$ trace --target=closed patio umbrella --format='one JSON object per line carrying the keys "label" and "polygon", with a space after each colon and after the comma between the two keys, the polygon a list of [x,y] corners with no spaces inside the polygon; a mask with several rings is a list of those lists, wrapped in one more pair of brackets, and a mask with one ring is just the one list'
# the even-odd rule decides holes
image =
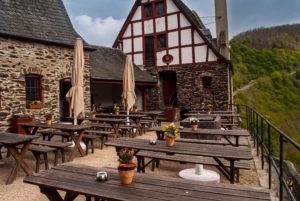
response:
{"label": "closed patio umbrella", "polygon": [[84,110],[83,83],[83,78],[84,60],[83,43],[81,39],[77,37],[75,44],[74,51],[73,64],[71,82],[72,87],[70,89],[66,95],[66,98],[69,100],[70,104],[70,116],[74,116],[74,125],[77,125],[77,118],[80,114],[84,114]]}
{"label": "closed patio umbrella", "polygon": [[135,103],[136,96],[135,91],[135,80],[134,75],[132,58],[131,56],[127,56],[124,70],[123,79],[123,90],[122,97],[126,107],[127,115],[129,114],[130,108],[132,108]]}

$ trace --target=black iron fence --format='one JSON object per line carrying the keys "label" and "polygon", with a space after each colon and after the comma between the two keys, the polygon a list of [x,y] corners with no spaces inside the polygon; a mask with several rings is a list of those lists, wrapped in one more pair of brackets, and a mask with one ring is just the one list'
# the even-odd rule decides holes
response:
{"label": "black iron fence", "polygon": [[[284,200],[284,196],[293,201],[298,201],[292,189],[292,182],[290,178],[285,175],[283,170],[284,160],[292,160],[293,163],[299,167],[300,159],[300,145],[297,143],[286,134],[275,126],[265,117],[254,109],[246,105],[232,105],[236,107],[237,111],[241,116],[242,120],[242,126],[249,130],[256,149],[257,155],[261,155],[261,168],[264,169],[265,165],[265,161],[267,161],[269,178],[269,187],[271,190],[272,184],[272,178],[276,178],[279,184],[278,190],[279,192],[279,199],[280,201]],[[272,169],[275,170],[276,175],[272,175]],[[290,150],[286,153],[285,149]],[[293,154],[294,158],[291,157]]]}

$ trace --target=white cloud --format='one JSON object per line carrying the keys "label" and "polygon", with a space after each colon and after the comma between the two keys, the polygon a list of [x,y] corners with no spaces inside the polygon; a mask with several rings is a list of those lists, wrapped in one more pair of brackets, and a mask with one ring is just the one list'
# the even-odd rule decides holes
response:
{"label": "white cloud", "polygon": [[77,16],[74,21],[74,25],[77,31],[88,43],[96,45],[103,46],[111,47],[117,36],[125,20],[126,19],[115,19],[111,16],[104,19],[100,18],[93,19],[93,18],[87,15],[80,15],[82,16]]}

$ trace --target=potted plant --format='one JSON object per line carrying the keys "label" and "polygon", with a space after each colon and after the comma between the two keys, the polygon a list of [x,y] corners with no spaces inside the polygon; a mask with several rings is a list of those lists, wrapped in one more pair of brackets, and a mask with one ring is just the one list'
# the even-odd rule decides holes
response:
{"label": "potted plant", "polygon": [[211,104],[209,104],[207,105],[208,115],[210,115],[213,108],[213,105]]}
{"label": "potted plant", "polygon": [[116,115],[119,115],[120,108],[119,108],[118,104],[114,104],[114,111]]}
{"label": "potted plant", "polygon": [[134,157],[135,153],[134,152],[131,148],[127,148],[125,147],[121,149],[120,150],[118,153],[120,163],[118,167],[118,170],[120,178],[120,182],[127,185],[132,183],[134,174],[134,170],[136,166],[137,165],[133,162],[132,161]]}
{"label": "potted plant", "polygon": [[191,117],[190,120],[191,127],[193,131],[196,131],[198,127],[198,124],[199,120],[195,117]]}
{"label": "potted plant", "polygon": [[178,135],[179,132],[177,126],[173,123],[169,124],[168,124],[163,127],[162,131],[164,131],[166,142],[167,146],[171,147],[174,146],[175,140]]}
{"label": "potted plant", "polygon": [[52,123],[52,114],[49,113],[45,115],[46,123],[47,125],[51,125]]}

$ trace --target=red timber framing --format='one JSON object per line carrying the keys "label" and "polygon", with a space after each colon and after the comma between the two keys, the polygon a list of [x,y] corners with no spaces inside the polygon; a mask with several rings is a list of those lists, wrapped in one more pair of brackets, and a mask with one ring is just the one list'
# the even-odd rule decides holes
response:
{"label": "red timber framing", "polygon": [[[172,0],[179,10],[171,13],[167,13],[168,6],[167,4],[167,0],[163,0],[144,3],[141,3],[141,0],[136,0],[136,1],[123,26],[116,40],[113,45],[114,48],[120,47],[124,48],[123,40],[127,39],[131,39],[131,52],[125,53],[132,56],[134,62],[134,55],[143,53],[143,64],[146,65],[145,50],[146,52],[145,43],[145,38],[150,36],[154,36],[154,48],[155,66],[158,67],[157,62],[157,52],[166,51],[166,54],[169,54],[170,50],[174,49],[178,49],[179,63],[169,65],[173,67],[182,66],[190,66],[194,64],[207,63],[215,63],[221,60],[227,63],[228,62],[215,48],[211,43],[204,35],[197,26],[193,22],[176,1]],[[206,58],[204,62],[196,62],[195,53],[195,48],[201,46],[206,46]],[[187,63],[183,64],[182,53],[182,48],[187,47],[192,47],[192,63]],[[181,36],[181,31],[191,29],[191,44],[186,45],[182,45]],[[168,47],[169,43],[169,39],[168,36],[170,32],[175,32],[176,30],[178,33],[178,46]],[[177,15],[177,20],[178,28],[174,29],[168,29],[168,16],[172,15]],[[157,36],[162,34],[166,34],[166,41],[167,47],[162,49],[157,47]],[[156,32],[157,28],[155,19],[165,17],[165,31],[161,32]],[[134,38],[142,37],[143,42],[142,46],[144,51],[134,51]],[[145,34],[144,29],[144,22],[152,19],[153,25],[153,33],[149,34]],[[155,4],[159,3],[164,2],[164,16],[156,16],[155,8]],[[133,23],[141,22],[142,31],[142,35],[134,35]],[[153,17],[146,17],[144,9],[144,5],[150,5],[151,4]],[[180,15],[181,13],[188,21],[192,26],[182,27],[181,28]],[[141,7],[141,19],[136,20],[132,20],[133,17],[137,10],[140,5]],[[204,42],[200,43],[195,43],[195,32],[198,33]],[[209,53],[210,51],[217,56],[217,61],[209,61]],[[131,27],[131,33],[129,37],[124,37],[125,32],[129,24]],[[164,66],[158,66],[161,67],[166,67]]]}

